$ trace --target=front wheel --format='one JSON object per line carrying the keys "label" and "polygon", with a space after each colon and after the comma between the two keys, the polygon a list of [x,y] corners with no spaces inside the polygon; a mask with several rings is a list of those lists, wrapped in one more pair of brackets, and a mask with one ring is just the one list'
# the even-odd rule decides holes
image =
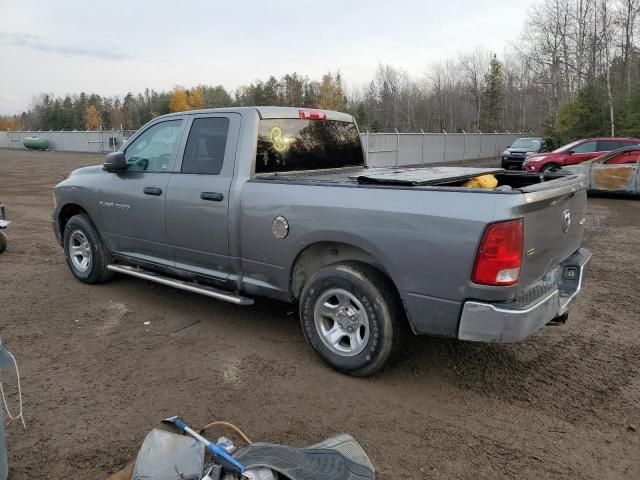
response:
{"label": "front wheel", "polygon": [[113,278],[113,273],[106,268],[110,262],[110,256],[103,244],[97,231],[87,214],[80,214],[72,217],[65,226],[63,234],[63,241],[65,257],[70,270],[77,279],[85,283],[101,283]]}
{"label": "front wheel", "polygon": [[6,250],[7,246],[7,238],[5,233],[0,230],[0,253],[2,253]]}
{"label": "front wheel", "polygon": [[557,165],[553,164],[549,164],[545,166],[544,166],[541,171],[543,173],[552,173],[556,172],[560,170],[560,167]]}
{"label": "front wheel", "polygon": [[303,290],[300,301],[300,317],[305,338],[314,350],[324,361],[337,370],[356,376],[368,376],[381,369],[399,347],[403,314],[395,290],[388,279],[371,267],[353,262],[346,262],[328,266],[315,273],[309,280]]}

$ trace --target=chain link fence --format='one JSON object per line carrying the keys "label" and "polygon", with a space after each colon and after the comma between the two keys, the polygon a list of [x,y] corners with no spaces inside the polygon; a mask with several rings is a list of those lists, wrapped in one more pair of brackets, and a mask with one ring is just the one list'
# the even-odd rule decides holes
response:
{"label": "chain link fence", "polygon": [[[488,159],[495,160],[500,153],[522,135],[509,133],[375,133],[365,132],[360,134],[369,164],[375,166],[397,166],[437,164]],[[27,137],[38,137],[49,139],[49,150],[97,153],[105,153],[119,149],[136,130],[110,130],[108,131],[10,131],[0,132],[0,148],[24,149],[23,140]]]}

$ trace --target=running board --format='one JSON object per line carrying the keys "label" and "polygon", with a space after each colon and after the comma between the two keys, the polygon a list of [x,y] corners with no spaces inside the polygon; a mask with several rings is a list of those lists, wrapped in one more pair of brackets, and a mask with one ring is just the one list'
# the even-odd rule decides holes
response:
{"label": "running board", "polygon": [[226,291],[207,286],[166,277],[154,272],[124,265],[107,265],[108,270],[143,279],[153,282],[173,287],[178,289],[201,294],[207,296],[239,305],[252,305],[255,301],[249,298],[236,295]]}

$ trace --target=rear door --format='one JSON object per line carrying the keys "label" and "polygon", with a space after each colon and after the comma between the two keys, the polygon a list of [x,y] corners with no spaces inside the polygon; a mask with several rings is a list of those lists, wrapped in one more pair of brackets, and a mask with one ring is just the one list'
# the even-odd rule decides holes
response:
{"label": "rear door", "polygon": [[236,152],[241,118],[240,114],[225,113],[192,116],[188,126],[188,133],[181,158],[169,182],[166,204],[166,227],[168,242],[176,267],[185,270],[223,280],[229,277],[231,269],[228,228],[229,192],[234,172]]}
{"label": "rear door", "polygon": [[610,158],[604,163],[595,163],[590,170],[590,186],[592,190],[601,191],[626,193],[632,193],[635,189],[635,185],[638,172],[638,162],[640,159],[640,151],[626,151],[614,156]]}
{"label": "rear door", "polygon": [[143,261],[171,265],[172,261],[167,242],[165,227],[165,200],[170,174],[175,165],[176,155],[186,120],[180,116],[152,124],[134,138],[124,151],[127,162],[127,169],[122,172],[108,173],[104,175],[99,189],[98,204],[102,223],[101,230],[112,251]]}

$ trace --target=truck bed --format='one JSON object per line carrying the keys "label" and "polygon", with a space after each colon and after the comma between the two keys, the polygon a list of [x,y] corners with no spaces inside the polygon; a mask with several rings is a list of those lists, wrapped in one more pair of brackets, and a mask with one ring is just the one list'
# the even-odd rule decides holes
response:
{"label": "truck bed", "polygon": [[489,174],[494,175],[498,181],[498,186],[493,189],[473,189],[481,192],[504,193],[522,193],[545,190],[561,186],[562,183],[575,182],[577,176],[564,173],[543,174],[520,171],[507,171],[501,168],[447,167],[360,167],[340,169],[292,172],[280,174],[256,175],[255,179],[278,182],[305,184],[335,185],[361,187],[429,189],[458,189],[471,190],[461,185],[468,179]]}

